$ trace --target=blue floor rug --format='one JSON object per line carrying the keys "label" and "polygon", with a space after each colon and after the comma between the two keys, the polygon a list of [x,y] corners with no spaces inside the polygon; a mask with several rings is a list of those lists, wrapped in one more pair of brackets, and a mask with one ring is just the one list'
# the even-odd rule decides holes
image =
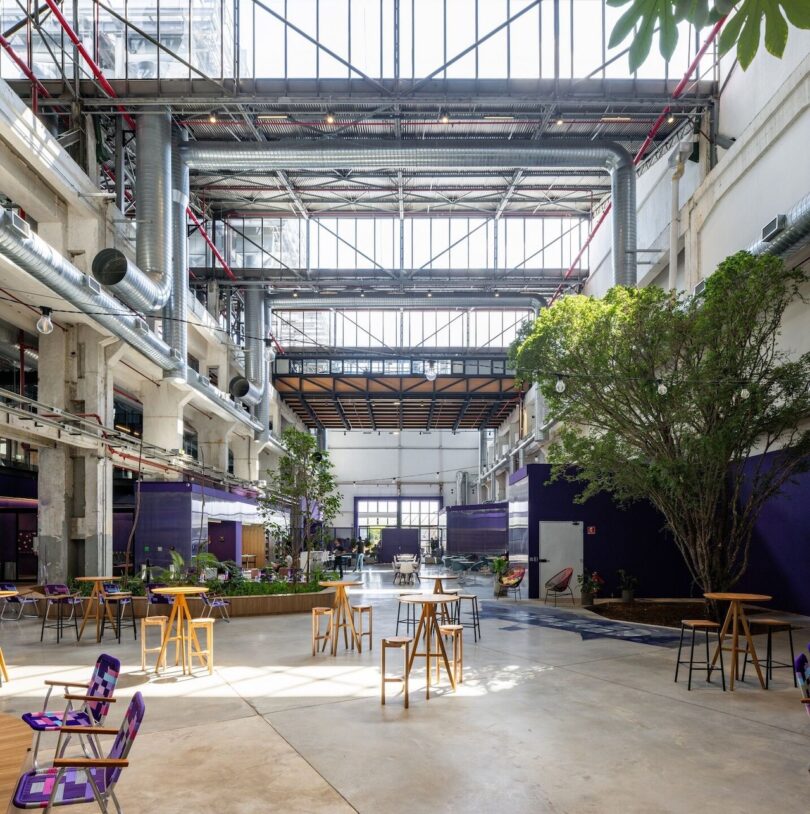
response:
{"label": "blue floor rug", "polygon": [[484,602],[480,612],[481,618],[504,621],[510,624],[501,629],[510,630],[519,630],[526,626],[546,627],[579,634],[582,640],[602,638],[619,639],[657,646],[676,646],[679,640],[679,633],[663,628],[639,626],[610,620],[588,617],[558,609],[546,608],[531,608]]}

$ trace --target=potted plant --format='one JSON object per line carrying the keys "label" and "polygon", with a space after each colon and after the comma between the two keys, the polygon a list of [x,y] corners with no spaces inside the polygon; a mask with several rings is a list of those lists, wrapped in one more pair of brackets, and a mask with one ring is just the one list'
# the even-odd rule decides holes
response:
{"label": "potted plant", "polygon": [[508,571],[508,560],[504,557],[496,557],[491,560],[490,566],[493,576],[494,595],[496,598],[505,593],[505,589],[501,582],[501,577]]}
{"label": "potted plant", "polygon": [[581,602],[583,607],[593,606],[596,595],[604,583],[604,579],[599,575],[597,571],[589,572],[586,571],[577,578],[581,594]]}
{"label": "potted plant", "polygon": [[617,574],[622,594],[622,602],[626,603],[633,602],[635,590],[638,584],[638,579],[623,569],[618,569]]}

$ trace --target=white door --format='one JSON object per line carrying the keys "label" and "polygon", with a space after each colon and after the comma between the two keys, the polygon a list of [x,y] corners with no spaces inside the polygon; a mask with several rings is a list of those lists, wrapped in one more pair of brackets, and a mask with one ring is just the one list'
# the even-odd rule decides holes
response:
{"label": "white door", "polygon": [[540,584],[540,599],[545,597],[545,582],[553,576],[568,567],[575,569],[570,585],[576,598],[580,598],[580,592],[576,577],[583,572],[583,523],[576,521],[544,521],[539,523]]}

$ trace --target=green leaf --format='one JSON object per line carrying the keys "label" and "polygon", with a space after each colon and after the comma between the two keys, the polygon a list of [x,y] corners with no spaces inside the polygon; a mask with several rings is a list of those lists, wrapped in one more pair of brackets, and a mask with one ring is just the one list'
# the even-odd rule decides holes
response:
{"label": "green leaf", "polygon": [[709,0],[692,0],[687,18],[694,26],[698,30],[703,28],[707,23],[709,15]]}
{"label": "green leaf", "polygon": [[801,29],[810,29],[810,4],[805,0],[780,0],[781,5],[788,20],[794,26]]}
{"label": "green leaf", "polygon": [[608,47],[613,48],[617,47],[633,30],[637,22],[644,15],[644,6],[647,0],[634,0],[633,4],[619,19],[614,26],[609,40]]}
{"label": "green leaf", "polygon": [[668,2],[665,2],[662,12],[661,22],[659,32],[659,47],[661,55],[666,61],[670,60],[676,50],[679,35],[678,28],[673,13],[672,8]]}
{"label": "green leaf", "polygon": [[634,2],[634,0],[606,0],[608,6],[613,7],[618,7],[628,4],[626,3]]}
{"label": "green leaf", "polygon": [[719,51],[721,56],[729,52],[736,45],[743,23],[745,22],[746,16],[744,9],[740,9],[736,13],[725,25],[721,32],[719,40]]}
{"label": "green leaf", "polygon": [[731,12],[737,4],[738,0],[715,0],[714,5],[714,9],[721,17],[730,14]]}
{"label": "green leaf", "polygon": [[768,52],[777,58],[781,58],[783,54],[787,43],[788,35],[788,28],[787,24],[782,16],[777,0],[765,0],[764,8],[765,12],[765,45]]}
{"label": "green leaf", "polygon": [[759,0],[749,0],[743,8],[748,8],[748,15],[741,32],[737,45],[737,55],[741,67],[746,70],[753,60],[759,47],[761,35],[762,9]]}

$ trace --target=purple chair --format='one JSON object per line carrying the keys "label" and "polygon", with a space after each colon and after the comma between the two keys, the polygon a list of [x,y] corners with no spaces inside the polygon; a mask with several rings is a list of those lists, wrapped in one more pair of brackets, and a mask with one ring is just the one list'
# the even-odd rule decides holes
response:
{"label": "purple chair", "polygon": [[206,618],[212,617],[214,610],[218,610],[220,616],[225,622],[230,622],[229,611],[230,602],[222,597],[210,596],[204,593],[200,597],[204,606],[203,617]]}
{"label": "purple chair", "polygon": [[51,767],[33,770],[22,775],[19,779],[13,800],[15,806],[22,809],[44,808],[48,812],[54,806],[91,803],[95,801],[103,814],[108,814],[110,800],[120,814],[121,808],[115,793],[115,787],[120,777],[122,769],[129,765],[127,758],[144,716],[145,706],[141,692],[136,692],[130,703],[120,729],[103,729],[98,734],[116,734],[115,741],[106,758],[98,757],[83,759],[56,757]]}
{"label": "purple chair", "polygon": [[[46,602],[46,606],[43,618],[40,642],[44,636],[45,627],[56,627],[58,644],[63,633],[65,621],[73,621],[78,642],[79,635],[76,610],[82,612],[82,600],[80,596],[73,594],[66,584],[45,584],[44,591]],[[49,621],[50,608],[55,605],[57,609],[56,621]],[[66,607],[70,607],[70,613],[66,620],[64,611]]]}
{"label": "purple chair", "polygon": [[[22,714],[22,720],[26,723],[37,733],[33,749],[33,764],[37,769],[37,757],[42,732],[59,732],[62,726],[74,726],[85,727],[102,726],[108,713],[120,671],[120,661],[115,657],[102,653],[97,661],[89,683],[55,680],[45,680],[48,688],[43,705],[43,711]],[[53,688],[63,686],[67,705],[63,712],[48,710],[48,704]],[[84,752],[89,757],[87,746],[80,737]],[[82,703],[76,708],[72,707],[74,701]],[[81,691],[74,694],[70,692],[71,688]]]}
{"label": "purple chair", "polygon": [[[29,593],[4,598],[2,613],[0,613],[0,620],[5,621],[18,621],[24,616],[27,618],[39,618],[38,600],[33,594]],[[16,586],[12,583],[4,582],[0,584],[0,590],[17,590]],[[5,616],[11,605],[16,607],[17,611],[16,615]],[[33,614],[23,612],[26,605],[33,606],[34,612]]]}
{"label": "purple chair", "polygon": [[[794,658],[794,672],[797,685],[800,689],[802,694],[802,701],[808,714],[810,715],[810,667],[807,656],[803,653]],[[807,648],[810,649],[810,644]]]}
{"label": "purple chair", "polygon": [[155,582],[157,583],[148,583],[146,587],[147,605],[146,615],[149,616],[151,609],[153,605],[163,605],[170,606],[174,604],[174,597],[157,594],[152,593],[152,588],[158,588],[169,587],[164,583]]}

